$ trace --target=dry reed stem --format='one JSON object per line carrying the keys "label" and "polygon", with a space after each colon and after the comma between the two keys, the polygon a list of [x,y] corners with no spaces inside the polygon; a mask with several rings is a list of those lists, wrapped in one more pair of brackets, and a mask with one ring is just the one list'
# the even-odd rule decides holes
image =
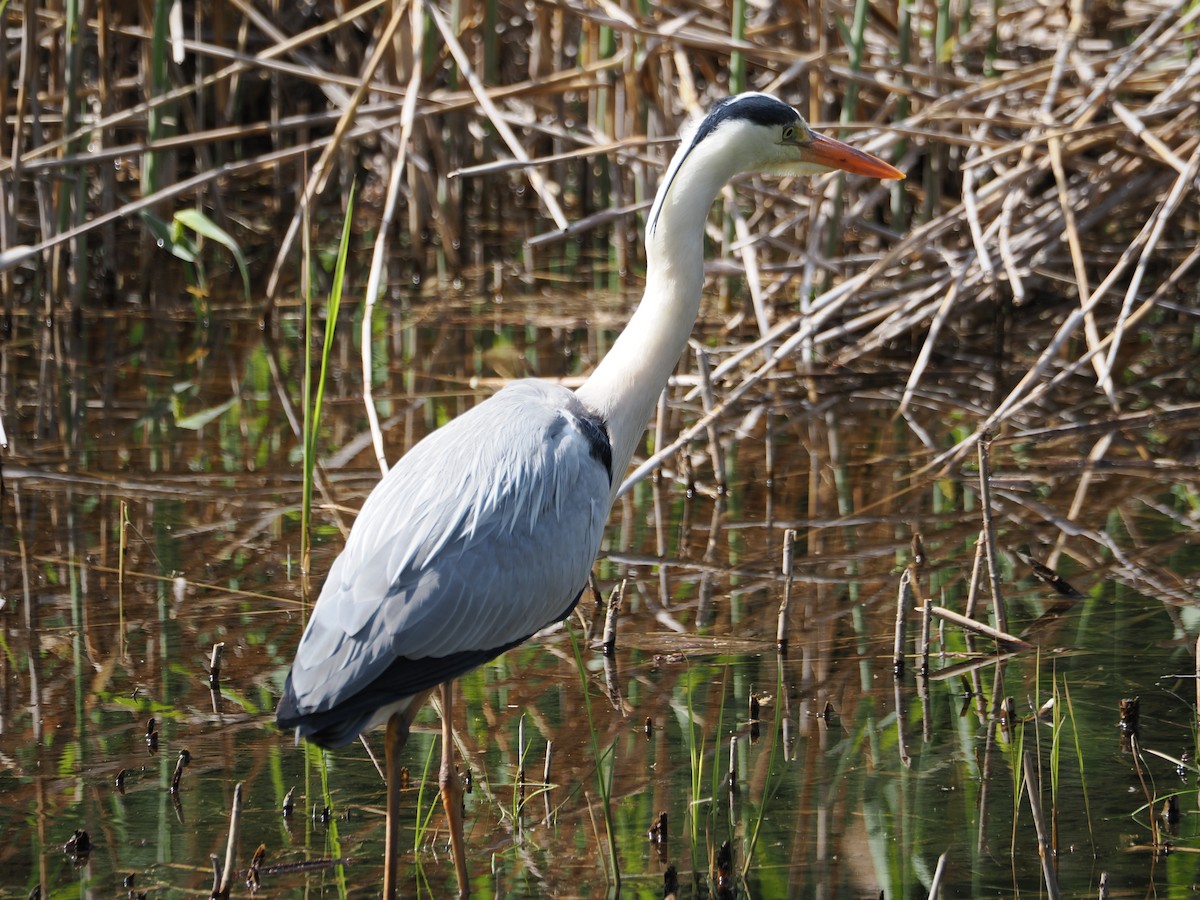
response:
{"label": "dry reed stem", "polygon": [[1052,900],[1057,900],[1060,896],[1055,869],[1054,854],[1039,799],[1040,781],[1032,754],[1027,748],[1023,754],[1023,772],[1026,792],[1037,836],[1039,855],[1048,897]]}
{"label": "dry reed stem", "polygon": [[[729,5],[642,12],[567,0],[527,6],[498,0],[504,35],[483,33],[484,8],[468,1],[458,22],[429,0],[410,9],[443,37],[415,54],[429,68],[384,65],[402,5],[370,1],[340,13],[330,7],[319,25],[296,33],[287,13],[236,0],[229,28],[199,37],[175,29],[171,49],[184,53],[162,95],[144,96],[140,58],[152,35],[109,8],[81,30],[106,65],[83,70],[80,93],[68,98],[41,79],[66,19],[50,9],[8,8],[4,22],[23,36],[19,56],[7,64],[1,155],[0,254],[6,310],[56,312],[72,298],[14,285],[12,274],[48,265],[53,250],[102,227],[105,243],[128,246],[145,209],[200,204],[252,241],[243,201],[319,152],[347,186],[356,173],[379,185],[362,213],[387,232],[415,270],[456,278],[482,261],[474,229],[523,208],[507,198],[516,184],[529,184],[558,230],[507,236],[510,267],[526,284],[567,267],[566,241],[612,240],[625,284],[637,284],[638,259],[623,243],[653,190],[662,154],[686,113],[723,94],[732,50],[744,59],[748,84],[792,99],[817,124],[841,119],[841,98],[828,84],[854,85],[864,147],[892,156],[914,175],[902,194],[849,180],[838,240],[826,247],[828,182],[799,195],[793,185],[754,180],[730,193],[736,256],[719,273],[746,283],[754,321],[730,318],[728,346],[711,371],[716,402],[674,440],[665,433],[636,479],[705,430],[718,433],[794,368],[888,366],[901,351],[908,362],[898,409],[931,449],[942,439],[921,418],[921,405],[999,312],[1025,333],[1002,351],[1032,354],[1025,380],[989,400],[974,434],[932,458],[930,470],[958,463],[985,430],[1027,432],[1041,428],[1048,394],[1084,391],[1083,366],[1094,373],[1093,400],[1115,415],[1127,404],[1120,375],[1139,335],[1161,321],[1191,321],[1184,277],[1195,262],[1200,216],[1195,123],[1200,117],[1200,61],[1187,51],[1200,10],[1184,1],[1148,3],[1124,11],[1128,46],[1107,35],[1095,9],[1078,1],[1065,10],[1027,2],[1006,4],[997,23],[984,9],[946,54],[921,30],[900,48],[895,23],[868,18],[861,57],[841,41],[838,6],[811,4],[811,41],[787,9],[752,9],[743,40],[729,41]],[[57,185],[114,171],[136,172],[147,152],[171,154],[180,177],[143,197],[134,179],[87,192],[82,207],[59,221]],[[146,119],[173,105],[181,111],[179,135],[146,141]],[[255,77],[280,86],[268,109],[249,98]],[[340,215],[341,189],[315,199],[323,223]],[[267,292],[290,289],[295,273],[282,262]],[[591,172],[610,159],[611,189],[595,190]],[[519,176],[494,163],[507,153],[522,167]],[[607,56],[599,53],[595,35],[612,28]],[[281,222],[294,211],[284,202],[266,215]],[[81,111],[75,127],[48,109]],[[118,272],[118,289],[137,292],[131,276]],[[376,297],[385,275],[378,265],[369,294]],[[1048,294],[1072,294],[1073,304],[1045,302]],[[488,66],[488,46],[502,49],[500,63]],[[421,239],[425,231],[439,236],[441,251]]]}
{"label": "dry reed stem", "polygon": [[1008,648],[1028,649],[1034,646],[1025,641],[1000,629],[993,628],[984,623],[966,617],[940,606],[933,606],[930,610],[930,614],[967,630],[995,640]]}

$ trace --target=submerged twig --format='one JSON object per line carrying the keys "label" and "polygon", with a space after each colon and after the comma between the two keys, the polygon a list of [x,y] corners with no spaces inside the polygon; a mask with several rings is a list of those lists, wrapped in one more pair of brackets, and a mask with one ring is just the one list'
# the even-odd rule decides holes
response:
{"label": "submerged twig", "polygon": [[1026,793],[1029,802],[1037,836],[1040,859],[1048,897],[1055,900],[1060,896],[1053,860],[1053,853],[1046,824],[1043,815],[1039,797],[1040,783],[1032,753],[1026,749],[1023,754],[1023,770]]}
{"label": "submerged twig", "polygon": [[930,610],[932,615],[971,631],[995,640],[1007,648],[1030,649],[1033,645],[1017,637],[973,619],[968,618],[943,607],[933,605]]}
{"label": "submerged twig", "polygon": [[214,873],[214,882],[211,897],[215,900],[228,900],[235,874],[236,852],[243,801],[242,795],[243,787],[240,781],[235,787],[233,801],[231,808],[229,829],[223,870],[215,854],[212,858]]}

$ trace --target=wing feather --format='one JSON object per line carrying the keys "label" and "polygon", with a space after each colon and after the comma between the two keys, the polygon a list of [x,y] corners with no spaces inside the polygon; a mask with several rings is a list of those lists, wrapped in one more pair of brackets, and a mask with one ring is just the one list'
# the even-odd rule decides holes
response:
{"label": "wing feather", "polygon": [[[596,423],[569,390],[535,381],[516,382],[419,442],[394,466],[366,500],[343,551],[332,566],[296,656],[286,697],[295,725],[305,715],[330,711],[365,689],[390,670],[410,672],[414,666],[393,666],[396,660],[453,657],[476,660],[490,650],[511,646],[567,614],[587,580],[608,513],[611,479],[605,447],[598,448]],[[405,695],[405,683],[388,684],[396,699]]]}

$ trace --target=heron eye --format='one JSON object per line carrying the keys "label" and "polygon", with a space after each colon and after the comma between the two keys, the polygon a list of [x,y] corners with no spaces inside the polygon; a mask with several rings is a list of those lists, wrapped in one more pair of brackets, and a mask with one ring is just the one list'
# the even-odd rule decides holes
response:
{"label": "heron eye", "polygon": [[790,124],[783,129],[782,137],[785,142],[793,142],[796,138],[796,127]]}

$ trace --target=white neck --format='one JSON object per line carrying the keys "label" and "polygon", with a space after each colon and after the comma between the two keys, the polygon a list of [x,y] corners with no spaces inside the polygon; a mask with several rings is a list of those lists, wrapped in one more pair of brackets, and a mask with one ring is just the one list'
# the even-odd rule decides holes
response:
{"label": "white neck", "polygon": [[703,284],[703,238],[708,212],[720,188],[734,173],[705,153],[703,143],[684,160],[677,156],[665,176],[649,218],[646,238],[647,260],[646,284],[643,298],[622,334],[577,393],[583,404],[606,421],[612,441],[613,497],[618,489],[660,395],[685,348],[699,310]]}

